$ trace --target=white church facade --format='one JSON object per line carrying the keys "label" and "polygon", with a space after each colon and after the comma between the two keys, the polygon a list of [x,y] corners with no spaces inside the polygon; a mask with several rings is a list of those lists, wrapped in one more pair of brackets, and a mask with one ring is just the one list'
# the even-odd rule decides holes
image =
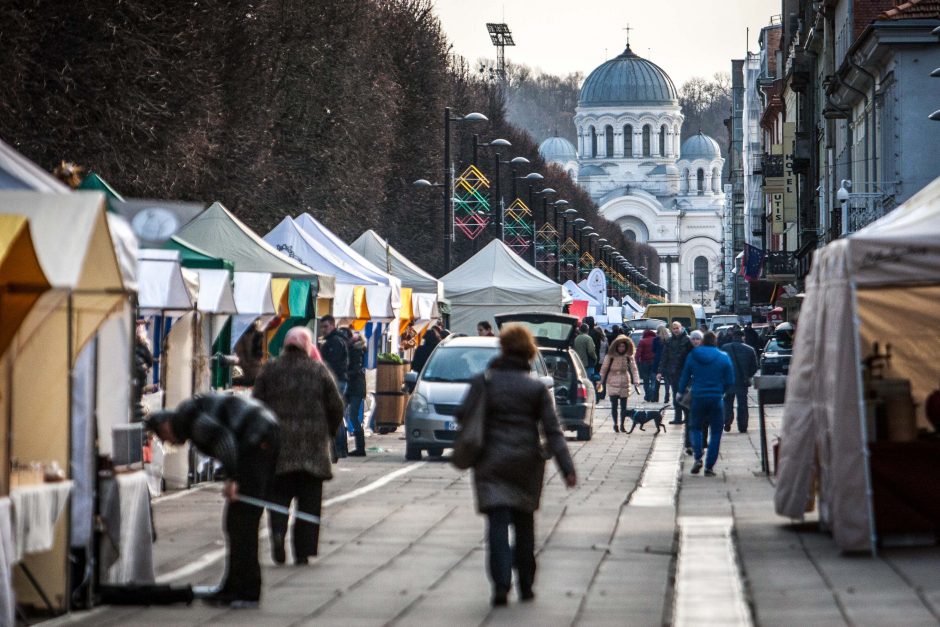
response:
{"label": "white church facade", "polygon": [[660,255],[661,276],[649,278],[668,290],[670,301],[701,303],[709,313],[716,308],[715,294],[723,285],[721,269],[724,203],[721,174],[724,161],[717,141],[701,133],[679,143],[683,117],[674,83],[659,66],[634,54],[628,45],[624,52],[595,69],[583,83],[574,121],[578,139],[576,148],[563,138],[549,138],[539,147],[543,158],[572,173],[577,159],[576,181],[591,195],[603,217],[618,224],[628,238],[651,245]]}

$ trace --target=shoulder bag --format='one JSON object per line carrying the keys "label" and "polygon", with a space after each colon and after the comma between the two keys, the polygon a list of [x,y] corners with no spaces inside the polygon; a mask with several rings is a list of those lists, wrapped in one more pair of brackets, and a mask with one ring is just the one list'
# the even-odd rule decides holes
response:
{"label": "shoulder bag", "polygon": [[483,384],[479,394],[472,398],[468,397],[464,402],[463,419],[456,437],[450,461],[455,467],[462,470],[473,467],[478,461],[483,451],[484,443],[484,432],[488,395],[487,390],[489,378],[489,372],[484,374]]}

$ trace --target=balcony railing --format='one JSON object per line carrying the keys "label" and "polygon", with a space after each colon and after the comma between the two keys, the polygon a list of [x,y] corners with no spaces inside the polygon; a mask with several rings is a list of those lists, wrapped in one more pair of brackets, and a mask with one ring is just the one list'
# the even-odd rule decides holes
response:
{"label": "balcony railing", "polygon": [[764,267],[764,276],[768,279],[784,279],[795,278],[797,270],[797,260],[795,256],[792,252],[782,251],[769,251],[766,256]]}
{"label": "balcony railing", "polygon": [[892,207],[888,207],[888,197],[879,192],[876,193],[850,193],[842,212],[843,217],[848,219],[844,230],[844,234],[854,233],[884,216]]}

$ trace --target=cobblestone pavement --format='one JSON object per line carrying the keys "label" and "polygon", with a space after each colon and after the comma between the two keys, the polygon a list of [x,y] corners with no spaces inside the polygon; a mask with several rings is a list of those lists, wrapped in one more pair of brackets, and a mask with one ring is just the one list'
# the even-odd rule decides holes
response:
{"label": "cobblestone pavement", "polygon": [[[877,558],[842,556],[827,535],[818,531],[812,516],[799,525],[774,515],[772,481],[761,474],[755,401],[750,432],[724,434],[717,478],[689,475],[690,459],[683,454],[681,430],[673,425],[656,438],[650,428],[627,435],[613,433],[606,403],[599,410],[591,442],[570,441],[581,484],[569,492],[551,466],[537,523],[538,568],[535,603],[519,604],[513,596],[507,608],[491,609],[485,569],[484,523],[473,507],[470,477],[440,460],[405,463],[401,433],[369,438],[369,456],[342,460],[326,490],[320,555],[307,567],[273,566],[266,541],[262,543],[264,594],[259,610],[216,609],[197,601],[191,607],[119,608],[103,607],[57,619],[56,623],[99,625],[202,625],[231,624],[296,625],[491,625],[828,624],[911,625],[940,623],[940,548],[885,549]],[[219,487],[213,484],[154,504],[159,539],[154,550],[159,580],[206,585],[217,582],[223,569]],[[776,434],[782,408],[768,410],[769,436]],[[395,472],[388,484],[376,484]]]}

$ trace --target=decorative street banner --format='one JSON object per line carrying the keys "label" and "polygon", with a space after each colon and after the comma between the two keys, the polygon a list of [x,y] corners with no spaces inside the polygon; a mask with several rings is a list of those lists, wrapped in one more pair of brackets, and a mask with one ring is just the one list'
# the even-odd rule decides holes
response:
{"label": "decorative street banner", "polygon": [[531,246],[533,225],[531,219],[531,212],[525,203],[517,198],[508,208],[504,216],[504,227],[505,243],[518,254],[522,255]]}
{"label": "decorative street banner", "polygon": [[554,276],[554,265],[557,257],[556,253],[558,245],[558,233],[554,226],[548,223],[544,223],[538,230],[536,234],[536,262],[539,269],[548,276]]}
{"label": "decorative street banner", "polygon": [[570,237],[562,244],[561,250],[562,276],[573,278],[578,264],[578,255],[579,251],[577,242]]}
{"label": "decorative street banner", "polygon": [[488,198],[483,192],[489,188],[490,184],[488,180],[480,170],[471,164],[455,181],[454,196],[454,226],[462,232],[469,239],[473,240],[483,234],[490,220],[491,210]]}
{"label": "decorative street banner", "polygon": [[797,222],[798,217],[796,176],[793,171],[793,157],[796,122],[785,122],[783,126],[783,180],[784,193],[783,198],[783,222],[788,223]]}

